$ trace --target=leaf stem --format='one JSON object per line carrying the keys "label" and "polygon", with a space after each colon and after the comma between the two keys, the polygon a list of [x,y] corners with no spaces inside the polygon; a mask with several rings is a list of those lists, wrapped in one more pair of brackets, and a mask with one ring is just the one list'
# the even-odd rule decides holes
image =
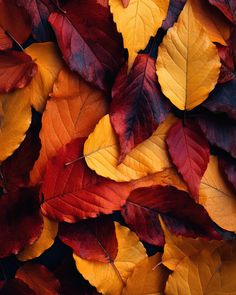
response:
{"label": "leaf stem", "polygon": [[14,37],[10,32],[6,31],[5,30],[5,34],[12,39],[15,44],[17,44],[17,45],[20,49],[23,53],[24,51],[24,49],[21,45]]}

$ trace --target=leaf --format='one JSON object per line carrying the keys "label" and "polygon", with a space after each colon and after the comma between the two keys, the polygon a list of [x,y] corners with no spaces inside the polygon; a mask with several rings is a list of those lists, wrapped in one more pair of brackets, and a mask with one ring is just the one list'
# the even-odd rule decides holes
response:
{"label": "leaf", "polygon": [[30,82],[37,71],[37,65],[33,61],[31,57],[23,52],[10,51],[0,55],[0,75],[1,79],[0,84],[0,93],[10,92],[18,88],[24,88]]}
{"label": "leaf", "polygon": [[104,263],[108,263],[114,261],[117,255],[118,249],[118,245],[116,236],[114,223],[110,217],[111,216],[102,216],[95,219],[90,219],[86,220],[73,224],[61,223],[60,229],[59,236],[63,243],[71,247],[76,255],[84,259],[95,261],[99,261]]}
{"label": "leaf", "polygon": [[231,0],[209,0],[210,3],[218,8],[229,20],[235,24],[236,24],[236,5],[235,1]]}
{"label": "leaf", "polygon": [[78,138],[60,149],[56,157],[52,158],[48,163],[43,184],[41,188],[41,192],[44,196],[44,202],[41,207],[43,214],[51,218],[59,221],[72,222],[91,217],[95,217],[101,213],[108,214],[115,210],[119,210],[128,196],[130,189],[129,183],[118,183],[101,177],[87,167],[83,158],[82,153],[85,138]]}
{"label": "leaf", "polygon": [[218,165],[218,161],[216,157],[211,157],[208,167],[202,179],[200,187],[200,193],[199,202],[206,210],[213,221],[218,225],[224,229],[230,231],[236,232],[236,219],[235,215],[236,209],[236,203],[235,192],[227,184],[224,180]]}
{"label": "leaf", "polygon": [[213,224],[204,208],[195,203],[186,192],[180,191],[170,186],[162,187],[158,185],[145,188],[139,188],[132,191],[121,211],[123,217],[125,221],[134,232],[138,235],[140,239],[150,244],[158,246],[164,246],[164,237],[157,217],[159,213],[161,215],[172,232],[176,234],[191,237],[196,237],[200,236],[211,239],[219,239],[220,235],[215,230]]}
{"label": "leaf", "polygon": [[117,32],[110,13],[109,8],[98,4],[96,0],[83,0],[81,1],[71,0],[62,5],[62,9],[66,11],[66,14],[55,12],[50,15],[49,21],[56,35],[58,43],[63,55],[63,57],[72,71],[76,71],[78,73],[87,81],[98,87],[102,90],[106,91],[110,88],[110,84],[113,83],[115,76],[123,62],[123,55],[122,40]]}
{"label": "leaf", "polygon": [[77,75],[64,68],[60,72],[58,77],[53,86],[53,93],[51,94],[42,117],[42,128],[40,134],[40,136],[42,147],[40,151],[40,155],[33,168],[30,175],[32,185],[38,183],[42,180],[45,170],[46,165],[49,159],[56,155],[56,152],[64,145],[68,143],[75,138],[88,136],[90,132],[94,129],[95,125],[103,115],[107,114],[108,106],[105,97],[102,93],[88,84]]}
{"label": "leaf", "polygon": [[30,16],[33,28],[32,29],[32,33],[35,39],[39,42],[44,42],[52,40],[53,36],[52,30],[47,20],[50,14],[54,9],[55,7],[50,0],[17,0],[17,2],[18,6],[22,7],[27,11]]}
{"label": "leaf", "polygon": [[219,44],[217,45],[218,51],[219,57],[220,55],[221,64],[221,68],[220,75],[218,79],[218,83],[225,83],[234,79],[235,78],[234,69],[234,59],[233,52],[230,40],[228,40],[228,46],[224,46]]}
{"label": "leaf", "polygon": [[149,294],[158,295],[164,294],[165,284],[169,274],[168,270],[162,265],[157,266],[161,261],[161,253],[156,253],[155,255],[144,259],[136,266],[131,276],[128,278],[126,286],[123,291],[122,295],[130,295],[134,294],[139,295]]}
{"label": "leaf", "polygon": [[121,0],[122,4],[123,4],[124,8],[128,7],[130,0]]}
{"label": "leaf", "polygon": [[206,115],[199,116],[196,120],[198,124],[208,140],[211,144],[220,148],[228,152],[235,158],[236,158],[236,123],[233,121],[223,117],[223,118],[219,116],[215,116],[211,114],[204,114]]}
{"label": "leaf", "polygon": [[38,239],[31,245],[24,248],[24,250],[17,255],[17,259],[21,261],[26,261],[38,257],[53,245],[55,239],[57,235],[58,229],[58,223],[54,222],[47,218],[47,217],[43,216],[43,229]]}
{"label": "leaf", "polygon": [[177,19],[185,4],[187,0],[170,0],[170,3],[168,9],[167,15],[165,19],[162,24],[162,28],[166,31],[171,27],[172,27],[177,20]]}
{"label": "leaf", "polygon": [[112,88],[112,101],[110,117],[112,125],[119,138],[120,148],[121,146],[119,162],[122,162],[127,154],[138,144],[142,142],[152,135],[153,131],[157,128],[158,124],[165,120],[171,106],[161,92],[155,73],[155,60],[148,55],[138,54],[132,68],[127,76],[127,66],[125,65],[119,73]]}
{"label": "leaf", "polygon": [[167,132],[176,119],[173,115],[169,115],[163,123],[155,131],[152,136],[132,150],[121,164],[117,166],[119,155],[119,150],[116,137],[111,125],[109,115],[105,115],[99,122],[86,141],[84,147],[84,154],[87,165],[99,175],[112,179],[119,182],[138,179],[153,173],[161,171],[171,166],[166,149],[166,145],[165,140]]}
{"label": "leaf", "polygon": [[11,254],[16,254],[20,252],[25,246],[33,244],[36,241],[42,230],[42,218],[39,212],[39,204],[38,195],[36,190],[31,188],[21,188],[16,191],[5,194],[1,196],[0,201],[0,258],[5,257]]}
{"label": "leaf", "polygon": [[[7,31],[20,43],[22,43],[26,41],[29,36],[31,32],[31,24],[30,19],[27,13],[24,9],[17,6],[15,0],[1,0],[0,5],[0,27],[4,30],[2,31]],[[17,21],[17,26],[16,23],[16,19]]]}
{"label": "leaf", "polygon": [[215,86],[219,75],[220,67],[220,62],[216,47],[211,42],[207,34],[202,26],[195,18],[193,13],[193,9],[190,2],[188,1],[185,6],[178,19],[178,21],[173,27],[169,29],[158,50],[158,56],[156,66],[158,79],[160,83],[164,95],[167,96],[176,107],[182,110],[190,110],[202,103],[208,96]]}
{"label": "leaf", "polygon": [[0,290],[0,295],[10,295],[14,294],[21,295],[37,295],[30,287],[21,280],[19,279],[10,279],[9,281],[8,279]]}
{"label": "leaf", "polygon": [[13,44],[13,42],[10,38],[10,37],[7,36],[2,28],[0,26],[0,50],[6,50],[11,48]]}
{"label": "leaf", "polygon": [[228,159],[220,159],[219,164],[220,169],[226,177],[228,181],[232,184],[235,190],[236,190],[236,161],[234,159],[230,158]]}
{"label": "leaf", "polygon": [[226,113],[230,118],[235,119],[236,119],[236,97],[235,93],[236,85],[236,78],[234,78],[234,79],[226,83],[222,84],[218,84],[214,90],[212,92],[209,97],[203,104],[204,107],[213,112],[218,113]]}
{"label": "leaf", "polygon": [[118,244],[118,253],[113,263],[106,264],[99,262],[94,262],[86,260],[81,258],[75,254],[73,254],[76,264],[77,269],[90,284],[96,287],[98,292],[105,294],[120,295],[128,279],[131,275],[137,264],[147,257],[145,249],[138,239],[136,235],[127,228],[116,223],[115,224],[116,233]]}
{"label": "leaf", "polygon": [[169,3],[169,0],[142,1],[136,0],[131,0],[128,7],[124,8],[120,0],[109,0],[110,9],[113,15],[113,18],[117,26],[118,32],[122,33],[124,43],[124,47],[128,49],[129,56],[128,63],[128,70],[130,70],[139,51],[145,48],[151,36],[155,36],[157,31],[161,26],[162,22],[166,16]]}
{"label": "leaf", "polygon": [[190,121],[185,121],[185,123],[178,121],[171,127],[168,133],[166,140],[168,147],[169,152],[173,162],[176,166],[186,182],[190,192],[193,198],[197,200],[199,195],[199,188],[201,179],[207,167],[209,160],[210,152],[209,148],[208,143],[203,133],[199,132],[198,126]]}
{"label": "leaf", "polygon": [[24,282],[31,288],[33,289],[36,295],[59,295],[60,282],[59,284],[59,282],[51,272],[43,265],[32,263],[26,263],[17,270],[16,275],[15,277],[22,280]]}

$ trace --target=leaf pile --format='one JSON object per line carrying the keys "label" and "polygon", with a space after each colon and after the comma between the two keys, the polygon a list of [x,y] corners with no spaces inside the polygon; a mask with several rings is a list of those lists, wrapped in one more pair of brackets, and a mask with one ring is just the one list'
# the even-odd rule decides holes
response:
{"label": "leaf pile", "polygon": [[236,270],[236,35],[236,5],[234,0],[223,1],[209,0],[69,0],[62,1],[45,0],[1,0],[0,5],[0,268],[0,295],[24,294],[31,295],[93,295],[97,294],[126,295],[165,294],[169,295],[236,294],[236,284],[233,275]]}

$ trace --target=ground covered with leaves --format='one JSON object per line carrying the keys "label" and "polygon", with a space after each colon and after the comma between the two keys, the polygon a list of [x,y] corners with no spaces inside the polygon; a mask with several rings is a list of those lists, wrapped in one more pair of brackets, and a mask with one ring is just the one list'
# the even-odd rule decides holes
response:
{"label": "ground covered with leaves", "polygon": [[236,295],[236,79],[235,75],[236,55],[236,0],[0,0],[0,295],[93,295],[97,294],[122,295],[166,294],[171,295]]}

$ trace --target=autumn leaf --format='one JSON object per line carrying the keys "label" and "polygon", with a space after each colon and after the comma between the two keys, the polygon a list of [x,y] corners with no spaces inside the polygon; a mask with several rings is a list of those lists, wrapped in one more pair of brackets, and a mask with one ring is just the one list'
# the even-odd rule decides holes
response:
{"label": "autumn leaf", "polygon": [[5,31],[0,27],[0,50],[6,50],[11,48],[13,44],[13,42],[10,38],[10,37],[6,35]]}
{"label": "autumn leaf", "polygon": [[56,155],[56,152],[64,145],[68,143],[75,138],[88,136],[90,132],[94,129],[95,125],[103,115],[107,114],[108,108],[105,96],[99,91],[89,85],[81,78],[64,67],[59,74],[58,78],[55,82],[53,88],[53,92],[50,99],[48,100],[45,111],[42,118],[42,128],[40,134],[40,136],[42,147],[40,151],[40,155],[33,168],[30,175],[32,184],[38,183],[42,180],[46,165],[49,159]]}
{"label": "autumn leaf", "polygon": [[112,89],[112,100],[110,117],[112,125],[119,138],[120,148],[121,146],[120,153],[119,162],[122,162],[127,154],[138,144],[150,137],[160,123],[164,120],[168,113],[171,106],[166,98],[162,94],[155,73],[155,60],[148,55],[139,54],[136,58],[132,68],[127,76],[127,65],[124,66],[117,76]]}
{"label": "autumn leaf", "polygon": [[232,184],[235,190],[236,190],[236,163],[234,159],[230,158],[228,159],[220,159],[219,161],[219,165],[220,169],[226,177],[228,181]]}
{"label": "autumn leaf", "polygon": [[168,9],[167,15],[165,19],[162,24],[162,28],[167,31],[170,27],[172,27],[175,22],[177,21],[178,17],[184,6],[187,0],[170,0],[170,3]]}
{"label": "autumn leaf", "polygon": [[111,125],[109,115],[105,115],[99,122],[86,141],[84,147],[84,154],[87,165],[99,175],[121,182],[124,181],[128,181],[138,179],[150,174],[164,170],[164,169],[172,166],[167,153],[165,140],[167,132],[176,119],[173,115],[169,115],[166,119],[156,130],[150,138],[140,144],[129,153],[121,164],[117,166],[119,157],[119,150],[116,135]]}
{"label": "autumn leaf", "polygon": [[36,295],[34,291],[26,284],[21,280],[19,279],[10,279],[9,281],[8,279],[0,290],[0,295],[9,295],[13,294],[22,295]]}
{"label": "autumn leaf", "polygon": [[72,248],[74,253],[81,258],[93,261],[99,261],[104,263],[108,263],[114,261],[117,255],[118,247],[117,238],[116,238],[114,222],[110,216],[102,216],[95,219],[90,219],[73,224],[62,223],[60,227],[59,236],[62,241],[66,244]]}
{"label": "autumn leaf", "polygon": [[229,20],[235,24],[236,24],[236,2],[235,4],[234,0],[209,0],[210,3],[218,8]]}
{"label": "autumn leaf", "polygon": [[174,124],[170,129],[167,136],[166,140],[168,147],[169,152],[173,162],[176,166],[186,182],[190,192],[193,198],[197,200],[198,199],[200,182],[203,175],[207,167],[209,160],[210,152],[209,148],[208,143],[203,133],[199,132],[198,126],[189,121],[185,120],[185,122],[179,121]]}
{"label": "autumn leaf", "polygon": [[115,222],[115,227],[118,244],[118,252],[116,257],[114,261],[106,264],[101,262],[96,262],[87,260],[81,258],[75,254],[73,254],[76,264],[78,271],[82,274],[85,279],[89,281],[91,285],[95,286],[100,293],[105,294],[109,294],[120,295],[128,279],[133,272],[137,264],[147,257],[145,249],[138,239],[136,235],[127,228]]}
{"label": "autumn leaf", "polygon": [[42,213],[51,218],[59,221],[72,222],[91,217],[95,217],[101,213],[109,214],[116,210],[119,210],[128,196],[130,189],[129,183],[117,183],[99,176],[87,167],[82,155],[83,145],[86,138],[78,138],[60,149],[57,155],[49,161],[47,166],[43,184],[41,188],[41,193],[44,197],[44,202],[41,207]]}
{"label": "autumn leaf", "polygon": [[122,33],[124,43],[124,47],[128,49],[129,55],[128,66],[128,70],[130,70],[134,62],[137,55],[138,51],[145,48],[148,42],[150,37],[155,35],[157,31],[161,26],[162,22],[166,16],[169,3],[169,0],[142,1],[136,0],[131,0],[128,7],[124,8],[120,0],[109,0],[109,4],[113,15],[113,18],[117,26],[118,32]]}
{"label": "autumn leaf", "polygon": [[206,32],[194,16],[190,0],[188,1],[174,26],[168,30],[167,34],[164,38],[162,44],[159,46],[156,66],[158,79],[160,83],[164,95],[167,96],[176,107],[182,110],[190,110],[202,103],[208,96],[215,86],[219,75],[220,67],[220,62],[216,47],[211,42]]}
{"label": "autumn leaf", "polygon": [[[96,0],[81,0],[83,1],[69,0],[61,8],[67,12],[65,14],[54,12],[49,16],[49,21],[56,35],[59,46],[63,54],[63,57],[71,70],[75,71],[81,75],[85,80],[100,88],[102,90],[107,91],[114,79],[116,74],[123,63],[123,55],[122,40],[117,32],[110,13],[109,8],[98,4]],[[88,25],[90,29],[88,31]]]}
{"label": "autumn leaf", "polygon": [[228,46],[224,46],[219,44],[217,45],[218,53],[220,57],[221,63],[221,67],[220,74],[218,79],[218,83],[225,83],[230,81],[234,79],[235,78],[234,69],[234,56],[230,40],[228,40]]}

